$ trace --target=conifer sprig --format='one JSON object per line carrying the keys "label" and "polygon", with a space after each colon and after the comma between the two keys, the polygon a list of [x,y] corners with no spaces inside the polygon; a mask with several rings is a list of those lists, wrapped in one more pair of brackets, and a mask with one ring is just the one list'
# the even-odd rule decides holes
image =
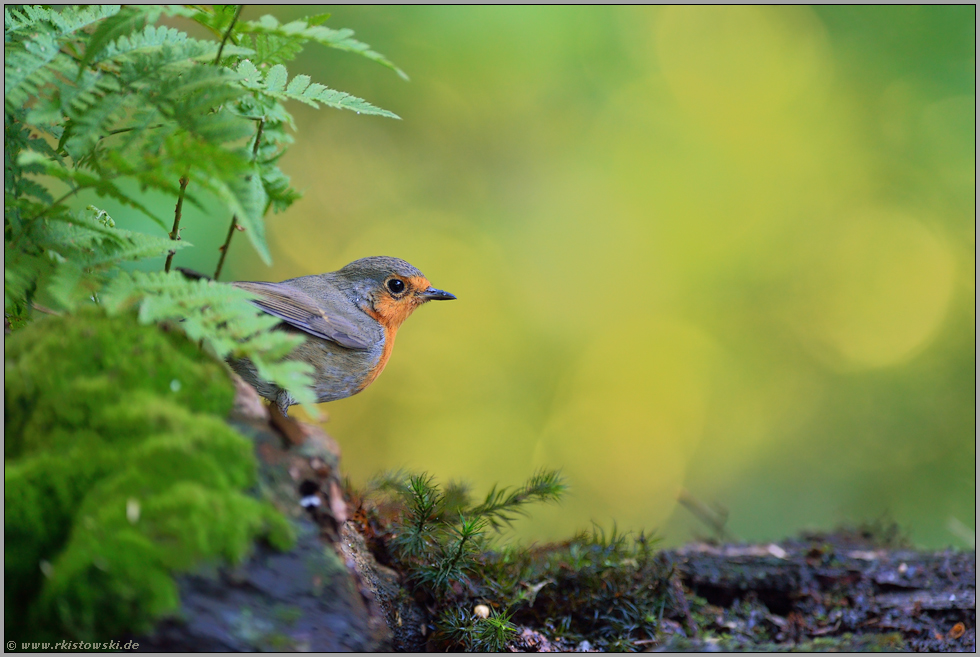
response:
{"label": "conifer sprig", "polygon": [[568,540],[545,547],[495,543],[495,532],[524,512],[530,503],[558,501],[567,488],[559,472],[540,470],[514,489],[494,486],[479,505],[471,502],[463,484],[450,484],[442,489],[431,475],[397,472],[380,475],[368,488],[392,496],[375,505],[360,503],[362,527],[375,553],[392,562],[431,616],[430,650],[496,652],[521,646],[514,642],[520,627],[539,628],[559,649],[570,649],[586,640],[602,651],[636,651],[658,636],[665,608],[676,609],[677,584],[671,561],[655,554],[656,537],[645,533],[622,532],[614,524],[609,532],[598,525]]}
{"label": "conifer sprig", "polygon": [[515,515],[526,515],[526,505],[536,502],[557,502],[568,488],[559,472],[542,470],[536,473],[521,486],[514,490],[493,488],[482,504],[474,505],[470,502],[467,487],[451,482],[444,491],[430,474],[384,473],[371,486],[376,490],[392,494],[402,502],[404,509],[395,523],[391,545],[396,555],[407,567],[410,581],[415,587],[435,591],[445,591],[456,582],[467,582],[476,565],[476,557],[489,544],[488,528],[497,531],[513,520]]}

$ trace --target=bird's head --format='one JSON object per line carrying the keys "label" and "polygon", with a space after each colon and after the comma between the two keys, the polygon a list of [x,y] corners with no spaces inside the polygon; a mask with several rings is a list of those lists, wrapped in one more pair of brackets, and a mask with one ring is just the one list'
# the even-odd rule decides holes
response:
{"label": "bird's head", "polygon": [[431,300],[449,300],[457,298],[450,293],[432,287],[428,279],[416,268],[404,260],[383,256],[361,258],[352,262],[336,272],[337,277],[343,282],[353,301],[364,311],[388,329],[395,330],[418,307]]}

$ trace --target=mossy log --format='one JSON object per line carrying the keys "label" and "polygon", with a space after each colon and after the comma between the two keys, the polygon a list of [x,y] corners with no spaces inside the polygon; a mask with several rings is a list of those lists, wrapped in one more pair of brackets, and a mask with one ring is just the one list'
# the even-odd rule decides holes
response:
{"label": "mossy log", "polygon": [[272,417],[252,388],[236,377],[236,404],[230,420],[233,427],[251,439],[258,457],[259,486],[265,499],[269,499],[295,525],[297,536],[294,546],[280,551],[259,543],[249,558],[240,564],[177,576],[180,611],[158,623],[152,633],[139,637],[140,650],[169,651],[373,651],[391,647],[390,634],[376,602],[346,554],[340,548],[340,532],[347,515],[339,483],[339,449],[334,441],[318,428],[283,417],[272,407]]}
{"label": "mossy log", "polygon": [[227,369],[179,332],[139,325],[132,316],[108,318],[95,308],[72,316],[46,318],[5,338],[5,623],[7,641],[33,643],[135,641],[141,648],[171,650],[375,650],[387,645],[387,631],[378,609],[336,546],[346,510],[339,487],[338,448],[320,431],[270,416],[253,390],[232,378]]}

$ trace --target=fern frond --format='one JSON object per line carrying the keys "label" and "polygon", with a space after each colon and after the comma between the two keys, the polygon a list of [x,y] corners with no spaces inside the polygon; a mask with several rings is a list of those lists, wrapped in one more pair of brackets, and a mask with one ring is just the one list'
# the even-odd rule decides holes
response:
{"label": "fern frond", "polygon": [[353,38],[354,31],[347,29],[336,30],[319,25],[323,16],[318,16],[297,20],[281,25],[277,19],[268,14],[255,21],[241,22],[235,31],[249,34],[274,36],[288,40],[301,46],[304,42],[312,41],[324,46],[358,54],[391,69],[404,79],[408,81],[408,76],[384,56],[372,50],[368,45]]}
{"label": "fern frond", "polygon": [[312,365],[298,360],[282,360],[278,361],[252,356],[248,357],[256,367],[256,371],[261,378],[275,383],[280,387],[288,391],[295,401],[303,407],[316,418],[317,414],[312,404],[317,400],[312,388],[314,383],[314,370]]}
{"label": "fern frond", "polygon": [[175,121],[180,127],[206,141],[222,144],[251,136],[253,127],[223,106],[243,95],[246,91],[234,82],[233,73],[213,67],[195,67],[183,75],[161,86],[158,93],[151,94],[149,99],[169,118]]}
{"label": "fern frond", "polygon": [[271,65],[280,64],[293,60],[303,50],[303,44],[295,40],[268,34],[251,35],[252,39],[255,60]]}
{"label": "fern frond", "polygon": [[[216,43],[186,38],[181,40],[167,41],[158,46],[142,48],[138,47],[124,53],[119,53],[113,62],[119,65],[119,76],[122,83],[135,89],[152,89],[165,82],[171,90],[183,88],[185,92],[206,87],[210,83],[223,84],[229,80],[218,80],[227,74],[223,68],[210,66],[194,66],[209,61],[217,51]],[[182,82],[175,69],[200,69],[200,73],[192,81]],[[204,78],[205,73],[212,77]]]}
{"label": "fern frond", "polygon": [[387,110],[377,107],[358,97],[314,83],[305,89],[301,94],[297,95],[295,90],[287,88],[286,96],[316,107],[318,102],[332,108],[349,110],[360,114],[377,115],[397,119],[401,117]]}
{"label": "fern frond", "polygon": [[130,262],[167,255],[170,251],[183,249],[194,245],[184,240],[176,241],[118,229],[119,235],[111,248],[107,248],[79,261],[87,267],[98,267],[125,262]]}
{"label": "fern frond", "polygon": [[159,18],[163,9],[157,5],[128,5],[116,14],[102,21],[87,41],[83,57],[80,63],[80,68],[85,68],[111,43],[116,40],[138,30],[142,30],[148,23],[152,24]]}
{"label": "fern frond", "polygon": [[[102,21],[111,21],[120,11],[119,5],[96,5],[86,7],[68,6],[60,11],[34,6],[22,6],[19,12],[15,10],[5,10],[5,23],[17,25],[15,32],[5,30],[5,107],[22,107],[28,98],[37,94],[40,89],[59,78],[73,78],[81,69],[73,60],[59,51],[67,39],[84,28]],[[18,33],[21,29],[28,38],[21,39]],[[53,65],[55,70],[43,70]]]}
{"label": "fern frond", "polygon": [[81,266],[75,261],[67,260],[57,264],[54,271],[47,282],[46,288],[48,293],[60,308],[67,309],[73,309],[79,296],[78,292],[84,273]]}
{"label": "fern frond", "polygon": [[48,191],[45,187],[33,180],[29,179],[23,179],[18,186],[18,193],[23,196],[32,197],[44,203],[51,203],[53,199]]}
{"label": "fern frond", "polygon": [[[227,213],[211,213],[224,224],[233,214],[264,261],[271,261],[262,217],[270,210],[282,211],[300,197],[276,163],[293,139],[287,128],[295,127],[285,100],[397,118],[363,100],[312,82],[308,76],[289,77],[282,63],[292,59],[308,41],[357,53],[403,73],[347,31],[324,28],[325,14],[283,24],[268,16],[250,23],[239,21],[240,6],[94,6],[14,6],[5,8],[5,213],[5,307],[26,321],[36,294],[47,304],[70,309],[85,298],[102,299],[107,284],[118,305],[138,306],[141,320],[178,319],[187,333],[203,339],[221,356],[251,359],[259,373],[290,391],[299,402],[311,402],[309,366],[283,358],[296,347],[295,338],[270,328],[278,323],[229,288],[189,288],[183,279],[154,279],[120,273],[122,262],[158,257],[189,245],[185,242],[116,229],[100,210],[70,211],[74,195],[87,189],[142,212],[168,233],[171,225],[142,202],[148,188],[202,207],[221,201]],[[172,27],[153,25],[162,16],[181,16],[208,28],[218,39],[195,39]],[[264,73],[243,58],[252,56]]]}
{"label": "fern frond", "polygon": [[[39,81],[37,74],[59,56],[59,50],[55,37],[46,33],[40,33],[30,40],[15,45],[9,49],[5,47],[4,82],[5,107],[17,108],[21,106],[21,101],[25,101],[27,96],[50,80],[42,78]],[[23,85],[28,85],[28,89],[21,89]]]}
{"label": "fern frond", "polygon": [[[94,56],[92,63],[100,67],[114,64],[136,53],[148,53],[162,50],[168,46],[186,54],[186,58],[195,61],[206,61],[212,59],[217,51],[218,44],[210,41],[202,41],[190,38],[187,34],[176,29],[163,26],[148,25],[140,31],[122,35],[115,41],[107,45],[104,50]],[[227,54],[246,55],[252,53],[250,49],[231,46],[226,46]],[[171,61],[178,61],[172,55]]]}
{"label": "fern frond", "polygon": [[158,217],[141,203],[118,187],[112,179],[92,174],[81,170],[68,168],[33,151],[26,151],[21,153],[18,159],[18,165],[25,167],[31,165],[36,165],[42,168],[44,174],[65,182],[76,193],[84,189],[92,189],[101,195],[113,198],[140,211],[164,229],[169,229],[164,221]]}
{"label": "fern frond", "polygon": [[317,83],[311,83],[311,78],[306,75],[298,75],[287,83],[288,75],[286,67],[281,64],[274,65],[264,76],[249,60],[243,60],[239,65],[236,72],[241,76],[243,87],[279,99],[292,99],[302,102],[315,108],[319,108],[319,103],[338,109],[343,109],[365,114],[384,116],[391,118],[400,119],[395,113],[377,107],[362,99],[343,92],[331,89]]}
{"label": "fern frond", "polygon": [[4,11],[5,35],[12,37],[18,32],[26,30],[34,26],[39,22],[48,20],[48,14],[52,10],[42,7],[38,7],[27,5],[26,6],[14,8],[5,6]]}
{"label": "fern frond", "polygon": [[[24,202],[31,198],[50,204],[53,200],[46,188],[26,176],[32,174],[40,174],[44,172],[44,166],[40,164],[32,164],[24,166],[16,164],[22,152],[32,151],[43,157],[58,161],[58,155],[44,140],[34,136],[23,125],[23,110],[6,116],[4,147],[4,158],[8,164],[4,168],[5,218],[10,213],[16,216],[10,218],[18,221],[21,215],[20,211],[26,209]],[[32,216],[41,210],[28,212],[25,216]]]}
{"label": "fern frond", "polygon": [[261,165],[261,173],[262,183],[268,197],[271,209],[277,213],[285,210],[302,197],[300,192],[291,187],[289,177],[276,165]]}
{"label": "fern frond", "polygon": [[15,252],[7,255],[4,260],[4,304],[5,314],[27,314],[37,286],[37,281],[53,269],[54,263],[49,259],[42,256],[23,252]]}
{"label": "fern frond", "polygon": [[197,189],[206,190],[224,204],[229,215],[235,215],[250,241],[265,263],[272,262],[265,236],[265,227],[262,218],[267,210],[269,199],[263,186],[260,166],[251,161],[251,153],[245,149],[232,151],[218,147],[208,141],[190,140],[185,136],[175,135],[168,141],[167,150],[179,161],[190,167],[190,179]]}
{"label": "fern frond", "polygon": [[108,214],[93,206],[88,206],[85,210],[54,215],[48,222],[49,232],[45,241],[40,242],[45,248],[58,250],[67,255],[66,249],[77,251],[70,257],[85,269],[94,269],[123,262],[163,256],[172,250],[179,250],[193,245],[184,240],[174,241],[169,239],[116,228]]}
{"label": "fern frond", "polygon": [[179,242],[115,228],[114,223],[107,213],[92,206],[80,211],[69,211],[61,205],[50,210],[45,218],[33,221],[18,236],[19,248],[13,249],[5,264],[5,307],[28,307],[36,290],[44,290],[56,307],[72,310],[80,299],[88,298],[105,284],[108,272],[122,262],[164,255],[170,251],[190,246],[185,242]]}
{"label": "fern frond", "polygon": [[68,5],[59,11],[46,7],[34,5],[24,5],[16,8],[4,9],[5,24],[5,35],[12,37],[19,33],[31,30],[42,31],[57,39],[70,35],[101,20],[116,15],[120,10],[120,5],[92,5],[81,7]]}
{"label": "fern frond", "polygon": [[207,280],[189,281],[176,273],[136,273],[119,275],[102,294],[103,304],[109,314],[118,314],[136,306],[140,323],[151,323],[168,320],[177,321],[179,326],[191,339],[204,341],[219,358],[249,358],[261,376],[287,390],[300,403],[309,404],[316,400],[312,390],[312,366],[303,362],[281,359],[304,341],[302,337],[280,331],[270,331],[280,321],[257,309],[251,302],[255,296],[229,285]]}
{"label": "fern frond", "polygon": [[[57,95],[46,109],[67,115],[68,120],[64,123],[64,131],[59,141],[59,149],[63,150],[76,161],[80,161],[89,155],[100,139],[107,135],[111,130],[128,112],[138,99],[122,92],[117,80],[111,77],[86,74],[82,76],[81,83],[73,87],[63,84],[57,84],[58,90]],[[31,118],[43,118],[33,114]]]}

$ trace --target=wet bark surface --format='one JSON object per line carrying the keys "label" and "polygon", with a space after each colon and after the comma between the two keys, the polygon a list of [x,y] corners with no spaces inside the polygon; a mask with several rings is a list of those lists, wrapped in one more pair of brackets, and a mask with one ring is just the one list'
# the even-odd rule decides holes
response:
{"label": "wet bark surface", "polygon": [[698,632],[678,631],[663,641],[663,649],[821,649],[944,651],[976,651],[975,608],[975,552],[942,551],[930,552],[876,546],[873,537],[864,538],[845,533],[806,536],[778,544],[714,546],[698,542],[670,552],[686,590],[690,592]]}

